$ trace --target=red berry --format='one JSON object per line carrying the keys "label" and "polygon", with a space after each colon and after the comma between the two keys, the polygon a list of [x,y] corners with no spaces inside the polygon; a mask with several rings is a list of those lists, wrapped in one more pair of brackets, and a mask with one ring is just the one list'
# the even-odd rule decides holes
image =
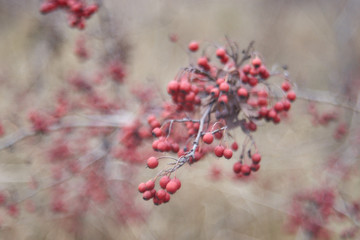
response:
{"label": "red berry", "polygon": [[291,108],[291,104],[289,100],[285,99],[284,101],[283,99],[283,106],[285,111],[287,111]]}
{"label": "red berry", "polygon": [[244,74],[248,74],[250,72],[251,66],[247,64],[248,65],[244,65],[244,68],[243,66],[242,70]]}
{"label": "red berry", "polygon": [[224,82],[222,83],[221,83],[219,87],[220,91],[227,92],[229,91],[230,87],[228,83]]}
{"label": "red berry", "polygon": [[230,159],[232,157],[233,153],[233,151],[231,149],[227,148],[226,148],[223,153],[223,154],[226,159]]}
{"label": "red berry", "polygon": [[244,97],[244,98],[248,97],[248,91],[244,88],[239,88],[237,92],[237,93],[239,97]]}
{"label": "red berry", "polygon": [[233,166],[233,171],[236,173],[240,173],[241,172],[242,164],[240,162],[236,162]]}
{"label": "red berry", "polygon": [[162,200],[161,200],[156,197],[154,197],[153,200],[154,205],[160,205],[162,202]]}
{"label": "red berry", "polygon": [[159,143],[157,145],[157,150],[161,152],[162,152],[166,151],[167,147],[167,144],[163,141],[159,141]]}
{"label": "red berry", "polygon": [[227,95],[222,95],[218,98],[218,102],[220,103],[227,104],[228,103],[228,99]]}
{"label": "red berry", "polygon": [[296,93],[293,91],[289,91],[287,94],[287,99],[291,101],[294,101],[296,98]]}
{"label": "red berry", "polygon": [[205,135],[204,133],[203,140],[206,144],[211,144],[213,142],[214,138],[214,137],[212,133],[206,133]]}
{"label": "red berry", "polygon": [[188,46],[189,50],[193,52],[197,51],[199,47],[199,43],[195,41],[191,41],[193,42],[190,42]]}
{"label": "red berry", "polygon": [[241,169],[241,173],[246,176],[250,175],[251,171],[250,167],[246,164],[244,164]]}
{"label": "red berry", "polygon": [[214,148],[214,152],[217,157],[222,157],[224,152],[224,148],[225,149],[223,146],[219,145]]}
{"label": "red berry", "polygon": [[216,51],[216,56],[219,58],[224,58],[226,55],[226,50],[223,48],[218,48]]}
{"label": "red berry", "polygon": [[249,85],[253,87],[257,85],[258,83],[258,79],[255,77],[250,77],[248,83],[249,81]]}
{"label": "red berry", "polygon": [[259,90],[257,93],[258,97],[260,97],[267,98],[268,96],[268,92],[264,90]]}
{"label": "red berry", "polygon": [[250,75],[254,77],[258,75],[259,72],[258,69],[255,68],[251,68],[249,74],[250,72]]}
{"label": "red berry", "polygon": [[275,110],[273,109],[271,109],[268,113],[268,117],[273,119],[276,118],[277,114]]}
{"label": "red berry", "polygon": [[209,68],[208,61],[207,57],[200,57],[198,60],[198,65],[204,68]]}
{"label": "red berry", "polygon": [[146,185],[145,183],[140,183],[138,187],[138,191],[141,193],[143,193],[147,190]]}
{"label": "red berry", "polygon": [[218,97],[220,93],[219,89],[217,88],[213,88],[210,93],[214,98],[218,98]]}
{"label": "red berry", "polygon": [[162,134],[162,132],[160,128],[157,127],[152,130],[152,134],[156,137],[160,137]]}
{"label": "red berry", "polygon": [[284,110],[284,106],[282,102],[277,102],[274,106],[275,111],[280,112]]}
{"label": "red berry", "polygon": [[268,115],[268,109],[265,107],[261,107],[259,111],[259,115],[260,117],[264,117]]}
{"label": "red berry", "polygon": [[290,90],[291,86],[289,82],[287,81],[286,81],[282,83],[281,88],[285,91],[286,91]]}
{"label": "red berry", "polygon": [[171,94],[176,93],[179,89],[179,83],[177,81],[173,80],[169,82],[167,88],[169,94]]}
{"label": "red berry", "polygon": [[247,125],[247,127],[249,130],[254,132],[255,130],[256,132],[257,126],[254,122],[250,121]]}
{"label": "red berry", "polygon": [[150,180],[145,183],[146,184],[146,188],[147,190],[151,190],[154,189],[155,185],[155,182],[152,180]]}
{"label": "red berry", "polygon": [[187,81],[182,81],[180,84],[179,89],[183,92],[188,93],[191,89],[191,84]]}
{"label": "red berry", "polygon": [[252,160],[252,161],[254,164],[258,164],[261,160],[261,155],[258,153],[256,153],[251,156]]}
{"label": "red berry", "polygon": [[252,164],[250,167],[251,171],[255,172],[259,170],[260,166],[259,164]]}
{"label": "red berry", "polygon": [[233,142],[231,146],[232,150],[237,151],[238,150],[238,146],[237,142]]}
{"label": "red berry", "polygon": [[216,84],[220,86],[221,84],[225,82],[225,79],[223,78],[219,78],[216,80]]}
{"label": "red berry", "polygon": [[164,203],[167,203],[170,199],[170,195],[167,191],[166,194],[163,200]]}
{"label": "red berry", "polygon": [[158,161],[156,157],[151,157],[147,159],[147,166],[152,169],[156,168],[157,167],[159,162]]}
{"label": "red berry", "polygon": [[261,59],[257,57],[255,57],[252,61],[252,65],[256,68],[260,67],[262,63]]}
{"label": "red berry", "polygon": [[268,101],[267,98],[261,97],[259,97],[257,103],[259,106],[267,106],[268,105]]}
{"label": "red berry", "polygon": [[180,189],[181,187],[181,181],[177,178],[176,177],[172,180],[175,181],[177,184],[178,188],[176,189]]}
{"label": "red berry", "polygon": [[145,191],[143,194],[143,198],[144,200],[148,200],[152,198],[152,194],[151,191],[147,190],[149,191]]}
{"label": "red berry", "polygon": [[172,180],[166,185],[166,191],[171,194],[174,194],[178,189],[178,183],[176,181]]}
{"label": "red berry", "polygon": [[164,189],[166,188],[166,186],[170,181],[171,180],[170,177],[169,177],[166,175],[162,177],[161,178],[159,182],[160,187]]}
{"label": "red berry", "polygon": [[160,199],[158,200],[163,200],[165,198],[166,192],[162,189],[161,189],[157,191],[155,197],[156,195],[156,198]]}
{"label": "red berry", "polygon": [[172,151],[175,153],[177,153],[179,150],[179,144],[177,143],[172,143],[171,146]]}

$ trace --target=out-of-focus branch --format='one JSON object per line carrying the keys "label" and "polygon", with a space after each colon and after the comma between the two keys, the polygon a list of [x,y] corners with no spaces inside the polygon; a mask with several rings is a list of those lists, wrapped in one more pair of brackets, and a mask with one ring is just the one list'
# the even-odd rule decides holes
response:
{"label": "out-of-focus branch", "polygon": [[[133,121],[134,117],[130,112],[125,112],[125,111],[118,114],[112,115],[104,115],[70,116],[62,118],[60,123],[52,125],[48,128],[48,131],[51,132],[57,131],[68,128],[79,128],[102,127],[120,128],[129,124]],[[28,137],[34,136],[39,133],[31,129],[21,129],[17,131],[0,139],[0,150],[10,147],[24,139]]]}

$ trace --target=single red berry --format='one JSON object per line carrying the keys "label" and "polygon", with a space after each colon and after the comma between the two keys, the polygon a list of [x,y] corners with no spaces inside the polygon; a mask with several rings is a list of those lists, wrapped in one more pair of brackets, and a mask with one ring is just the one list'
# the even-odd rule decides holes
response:
{"label": "single red berry", "polygon": [[169,202],[170,198],[171,198],[169,193],[167,191],[166,194],[163,200],[164,204],[165,203]]}
{"label": "single red berry", "polygon": [[221,83],[219,87],[220,91],[224,92],[228,92],[230,88],[229,84],[226,82],[222,82],[224,83]]}
{"label": "single red berry", "polygon": [[258,97],[260,97],[267,98],[268,96],[268,92],[264,90],[259,90],[257,93]]}
{"label": "single red berry", "polygon": [[223,153],[223,154],[226,159],[230,159],[232,157],[233,153],[233,151],[231,149],[227,148],[226,148]]}
{"label": "single red berry", "polygon": [[151,122],[156,121],[157,120],[155,116],[156,115],[149,115],[147,118],[148,123],[151,124]]}
{"label": "single red berry", "polygon": [[146,185],[145,183],[140,183],[138,187],[138,191],[141,193],[143,193],[147,190]]}
{"label": "single red berry", "polygon": [[156,157],[151,157],[147,159],[147,166],[151,169],[153,169],[157,167],[159,162],[158,161]]}
{"label": "single red berry", "polygon": [[190,92],[191,88],[191,84],[187,81],[181,81],[179,88],[181,91],[186,93]]}
{"label": "single red berry", "polygon": [[215,138],[219,140],[222,139],[223,135],[222,131],[219,131],[214,134]]}
{"label": "single red berry", "polygon": [[210,93],[214,98],[218,98],[218,97],[220,93],[219,89],[217,88],[213,88]]}
{"label": "single red berry", "polygon": [[261,59],[257,57],[255,57],[252,61],[252,65],[256,68],[260,67],[262,63]]}
{"label": "single red berry", "polygon": [[177,81],[173,80],[169,82],[167,88],[169,94],[171,94],[176,93],[179,89],[180,84]]}
{"label": "single red berry", "polygon": [[176,177],[172,180],[175,181],[178,187],[177,189],[180,189],[181,187],[181,181],[177,178]]}
{"label": "single red berry", "polygon": [[238,146],[237,142],[233,142],[231,146],[232,150],[237,151],[238,150]]}
{"label": "single red berry", "polygon": [[172,143],[171,146],[171,150],[175,153],[177,153],[178,152],[180,148],[179,149],[179,144],[177,143]]}
{"label": "single red berry", "polygon": [[267,106],[268,105],[268,101],[267,98],[263,97],[259,97],[257,102],[259,106]]}
{"label": "single red berry", "polygon": [[251,131],[253,132],[257,130],[257,126],[254,122],[250,121],[247,125],[247,128]]}
{"label": "single red berry", "polygon": [[249,77],[249,82],[248,80],[249,85],[253,87],[257,85],[258,83],[258,79],[255,77]]}
{"label": "single red berry", "polygon": [[144,200],[148,200],[152,198],[152,194],[150,190],[146,191],[143,193],[143,198]]}
{"label": "single red berry", "polygon": [[287,111],[291,108],[291,104],[289,100],[285,99],[284,101],[283,99],[283,106],[285,111]]}
{"label": "single red berry", "polygon": [[193,42],[190,42],[188,46],[189,50],[193,52],[197,51],[199,47],[199,43],[195,41],[191,41]]}
{"label": "single red berry", "polygon": [[229,58],[226,54],[223,58],[220,58],[222,64],[226,64],[228,62]]}
{"label": "single red berry", "polygon": [[224,78],[219,78],[216,80],[216,84],[219,86],[226,81],[225,80]]}
{"label": "single red berry", "polygon": [[251,68],[249,74],[250,72],[250,75],[254,77],[258,75],[259,72],[257,68]]}
{"label": "single red berry", "polygon": [[290,90],[291,86],[289,82],[287,81],[286,81],[282,83],[281,88],[284,90],[282,91],[286,91]]}
{"label": "single red berry", "polygon": [[222,95],[218,98],[218,102],[220,103],[227,104],[228,102],[228,96],[224,94]]}
{"label": "single red berry", "polygon": [[150,180],[146,182],[146,188],[147,190],[151,190],[154,189],[155,185],[155,182],[152,180]]}
{"label": "single red berry", "polygon": [[259,111],[259,115],[260,117],[264,117],[268,115],[268,111],[267,107],[263,106],[265,107],[261,107]]}
{"label": "single red berry", "polygon": [[248,97],[248,92],[244,87],[243,89],[242,87],[238,89],[237,92],[237,93],[239,97],[244,97],[244,98]]}
{"label": "single red berry", "polygon": [[157,150],[161,152],[162,152],[166,151],[167,145],[164,141],[159,141],[159,143],[157,145]]}
{"label": "single red berry", "polygon": [[153,200],[154,205],[158,205],[162,204],[163,201],[159,199],[156,197],[154,197]]}
{"label": "single red berry", "polygon": [[293,91],[289,91],[287,94],[287,99],[291,101],[294,101],[296,98],[296,93]]}
{"label": "single red berry", "polygon": [[269,78],[270,74],[269,72],[263,64],[261,67],[260,65],[259,69],[258,67],[259,73],[262,79],[266,79]]}
{"label": "single red berry", "polygon": [[258,164],[261,160],[261,155],[258,153],[256,153],[251,156],[252,160],[252,161],[254,164]]}
{"label": "single red berry", "polygon": [[226,55],[226,50],[223,48],[218,48],[216,51],[216,56],[219,58],[224,58]]}
{"label": "single red berry", "polygon": [[176,181],[172,180],[166,185],[166,191],[171,194],[174,194],[178,189],[178,185]]}
{"label": "single red berry", "polygon": [[157,127],[153,129],[152,132],[153,136],[158,137],[160,137],[162,134],[162,132],[160,128],[158,127]]}
{"label": "single red berry", "polygon": [[159,182],[160,187],[164,189],[166,188],[166,186],[170,181],[171,180],[169,176],[166,175],[162,177],[161,178]]}
{"label": "single red berry", "polygon": [[205,57],[200,57],[198,60],[198,65],[204,68],[208,68],[209,67],[208,62],[208,61],[207,57],[203,56]]}
{"label": "single red berry", "polygon": [[276,124],[280,123],[281,119],[280,119],[279,115],[277,115],[273,118],[273,122]]}
{"label": "single red berry", "polygon": [[223,146],[219,145],[214,148],[214,152],[217,157],[222,157],[225,149]]}
{"label": "single red berry", "polygon": [[205,135],[204,133],[203,140],[206,144],[211,144],[213,142],[214,138],[214,137],[212,133],[206,133]]}
{"label": "single red berry", "polygon": [[251,171],[250,167],[246,164],[244,164],[241,169],[241,173],[246,176],[250,175]]}
{"label": "single red berry", "polygon": [[251,67],[248,63],[246,66],[245,64],[243,68],[242,69],[243,73],[247,75],[250,71]]}
{"label": "single red berry", "polygon": [[250,167],[251,171],[255,172],[259,170],[260,166],[259,164],[252,164]]}
{"label": "single red berry", "polygon": [[241,172],[242,164],[239,162],[235,162],[237,163],[234,163],[233,167],[233,171],[236,173],[240,173]]}
{"label": "single red berry", "polygon": [[157,191],[155,195],[157,199],[158,198],[159,200],[163,200],[165,198],[166,192],[162,189],[161,189]]}
{"label": "single red berry", "polygon": [[276,118],[277,114],[275,110],[273,109],[271,109],[268,113],[268,117],[272,119]]}
{"label": "single red berry", "polygon": [[280,112],[284,110],[284,106],[282,102],[277,102],[274,106],[275,111]]}

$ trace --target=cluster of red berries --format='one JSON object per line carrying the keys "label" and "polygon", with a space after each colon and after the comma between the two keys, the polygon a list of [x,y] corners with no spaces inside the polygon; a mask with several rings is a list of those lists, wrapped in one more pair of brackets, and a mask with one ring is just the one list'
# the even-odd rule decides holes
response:
{"label": "cluster of red berries", "polygon": [[[171,167],[160,172],[157,177],[169,176],[186,163],[191,164],[201,159],[206,153],[213,152],[218,157],[229,159],[233,158],[234,152],[238,150],[238,145],[235,141],[229,148],[226,142],[228,138],[233,138],[229,131],[235,128],[240,128],[246,136],[238,161],[233,165],[233,171],[239,176],[247,176],[259,170],[261,158],[250,132],[256,131],[258,122],[262,120],[279,123],[282,117],[286,117],[292,102],[297,98],[287,74],[276,73],[270,73],[258,54],[252,53],[252,44],[248,49],[243,51],[244,57],[240,59],[234,43],[229,42],[225,47],[217,47],[215,51],[216,58],[221,62],[211,61],[210,55],[205,49],[197,59],[196,63],[182,69],[175,79],[170,81],[167,86],[167,91],[171,97],[174,107],[167,106],[163,125],[153,116],[148,117],[148,122],[152,129],[153,136],[157,138],[152,145],[154,151],[161,152],[176,152],[179,158],[167,157],[174,160]],[[282,78],[281,93],[277,89],[273,89],[267,82],[272,75]],[[157,168],[159,164],[159,158],[152,156],[147,161],[147,166],[152,169]],[[199,50],[200,44],[194,41],[189,44],[188,49],[193,54]],[[216,146],[212,146],[215,139],[221,141]],[[247,158],[249,163],[244,162]]]}
{"label": "cluster of red berries", "polygon": [[[170,194],[174,194],[176,191],[180,189],[181,185],[180,179],[176,178],[176,177],[172,179],[168,176],[164,174],[159,181],[159,186],[160,184],[161,189],[157,190],[155,190],[155,182],[152,180],[150,180],[145,183],[140,183],[138,187],[139,192],[144,194],[143,195],[143,199],[145,200],[149,200],[152,198],[155,205],[159,205],[163,203],[167,203],[170,199]],[[149,164],[149,159],[151,159],[150,162],[155,162],[154,157],[152,157],[148,159],[148,166]]]}
{"label": "cluster of red berries", "polygon": [[47,0],[41,5],[40,10],[40,12],[44,14],[51,12],[58,9],[65,9],[69,14],[68,20],[71,27],[74,27],[80,29],[84,29],[85,27],[85,20],[91,17],[94,13],[98,11],[98,6],[97,4],[87,5],[86,4],[83,0]]}

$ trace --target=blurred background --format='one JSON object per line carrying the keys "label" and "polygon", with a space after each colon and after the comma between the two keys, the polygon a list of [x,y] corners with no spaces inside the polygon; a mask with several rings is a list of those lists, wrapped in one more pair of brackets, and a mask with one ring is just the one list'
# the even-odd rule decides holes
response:
{"label": "blurred background", "polygon": [[[182,180],[182,188],[167,205],[156,206],[142,200],[140,195],[134,201],[146,212],[141,221],[116,221],[103,212],[93,211],[82,220],[83,230],[79,235],[58,226],[60,216],[47,215],[22,214],[15,219],[8,218],[4,209],[0,209],[0,239],[241,239],[312,239],[300,230],[289,233],[286,226],[291,211],[292,195],[329,186],[344,199],[351,201],[359,201],[359,156],[357,148],[360,134],[358,126],[360,107],[359,97],[360,75],[360,0],[320,0],[308,1],[286,0],[218,0],[148,1],[104,0],[98,13],[88,20],[86,29],[82,31],[68,27],[66,13],[59,11],[46,15],[39,14],[39,7],[42,1],[0,0],[0,120],[7,132],[13,132],[21,126],[27,126],[26,112],[34,106],[46,107],[57,89],[64,85],[64,78],[70,72],[75,70],[90,71],[105,58],[100,53],[106,52],[108,41],[116,39],[124,51],[127,70],[127,84],[134,87],[150,83],[156,91],[160,99],[170,99],[166,92],[166,84],[175,77],[180,68],[188,65],[189,59],[186,48],[190,41],[197,40],[202,45],[213,43],[223,44],[226,36],[237,42],[241,48],[246,48],[251,41],[255,40],[255,48],[263,57],[268,67],[287,65],[299,97],[295,103],[285,124],[260,126],[254,137],[263,157],[261,170],[248,179],[233,179],[232,162],[210,156],[195,165],[183,167],[177,174]],[[0,155],[0,190],[26,188],[34,170],[38,167],[31,158],[41,156],[41,150],[28,142],[13,149],[2,151]],[[75,43],[79,36],[85,36],[89,43],[89,51],[95,56],[85,63],[77,61],[73,53]],[[309,100],[313,100],[319,113],[336,112],[338,120],[325,126],[314,124],[314,116],[309,113]],[[339,239],[344,227],[351,223],[346,219],[339,222],[330,222],[323,225],[330,233],[329,239]],[[134,182],[134,192],[138,182],[148,180],[155,172],[139,166],[141,173]],[[347,135],[340,139],[333,138],[339,122],[347,126]],[[329,160],[333,157],[340,159],[336,166],[329,167]],[[215,169],[220,171],[219,180],[214,180],[212,174]],[[179,37],[176,43],[169,41],[169,35]],[[245,136],[239,131],[236,136],[240,140]],[[340,165],[345,167],[349,172],[340,171]]]}

